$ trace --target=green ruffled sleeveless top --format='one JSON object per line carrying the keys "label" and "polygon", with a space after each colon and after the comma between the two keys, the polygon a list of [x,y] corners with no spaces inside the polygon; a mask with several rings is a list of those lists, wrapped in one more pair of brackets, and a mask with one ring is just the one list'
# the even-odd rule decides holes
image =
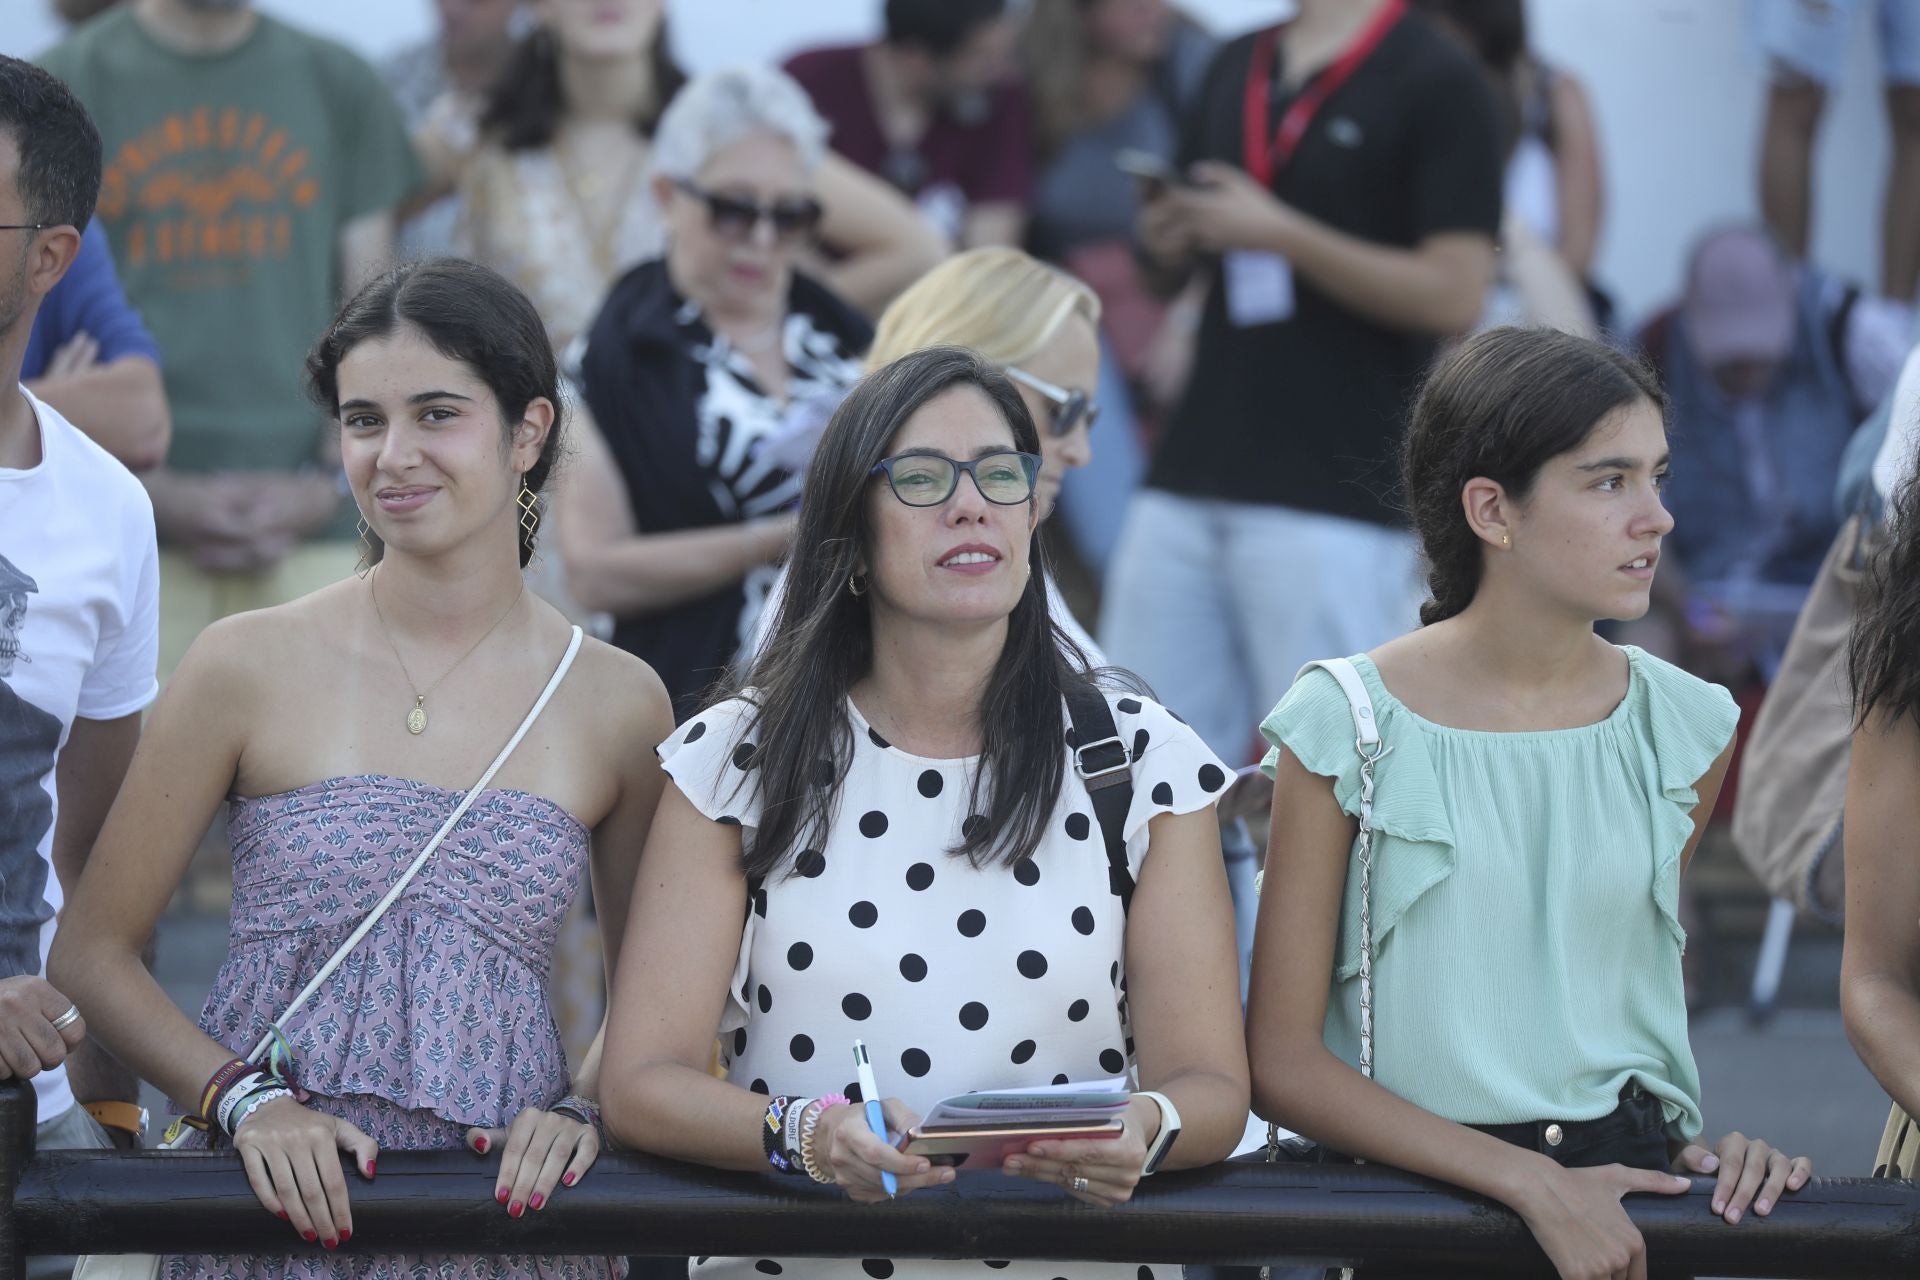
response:
{"label": "green ruffled sleeveless top", "polygon": [[[1695,786],[1731,740],[1739,714],[1730,694],[1634,647],[1624,647],[1630,671],[1627,695],[1608,717],[1590,726],[1539,732],[1470,731],[1427,722],[1396,700],[1365,655],[1352,659],[1369,690],[1387,753],[1375,768],[1373,903],[1375,1072],[1379,1083],[1436,1115],[1469,1124],[1589,1120],[1610,1113],[1631,1081],[1663,1102],[1668,1137],[1689,1141],[1702,1129],[1699,1077],[1690,1048],[1681,961],[1686,937],[1677,916],[1681,852],[1692,833]],[[1310,771],[1330,779],[1343,810],[1358,815],[1359,773],[1349,704],[1333,677],[1317,668],[1304,674],[1262,724],[1270,776],[1282,745]],[[1356,862],[1349,869],[1325,1030],[1328,1049],[1358,1066],[1359,879]]]}

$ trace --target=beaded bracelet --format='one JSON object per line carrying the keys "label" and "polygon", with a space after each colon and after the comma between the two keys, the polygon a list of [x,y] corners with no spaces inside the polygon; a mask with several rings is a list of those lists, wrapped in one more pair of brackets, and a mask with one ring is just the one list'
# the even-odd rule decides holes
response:
{"label": "beaded bracelet", "polygon": [[763,1119],[761,1130],[763,1153],[771,1166],[780,1172],[791,1173],[793,1169],[780,1145],[784,1130],[784,1115],[790,1099],[785,1094],[769,1098]]}
{"label": "beaded bracelet", "polygon": [[231,1134],[233,1130],[232,1117],[241,1102],[253,1092],[269,1084],[271,1078],[256,1070],[250,1070],[226,1087],[222,1092],[213,1112],[207,1117],[222,1131]]}
{"label": "beaded bracelet", "polygon": [[267,1103],[281,1099],[294,1097],[294,1091],[283,1084],[276,1082],[249,1093],[234,1110],[230,1126],[227,1130],[229,1138],[236,1136],[241,1125],[256,1110]]}

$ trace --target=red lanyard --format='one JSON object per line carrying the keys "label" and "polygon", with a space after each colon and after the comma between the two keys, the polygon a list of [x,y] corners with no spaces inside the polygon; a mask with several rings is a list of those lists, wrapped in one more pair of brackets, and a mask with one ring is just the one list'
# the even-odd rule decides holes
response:
{"label": "red lanyard", "polygon": [[1271,79],[1278,38],[1278,27],[1258,35],[1252,48],[1244,102],[1243,127],[1244,167],[1263,187],[1269,187],[1277,173],[1286,167],[1317,113],[1380,44],[1406,11],[1406,0],[1388,0],[1348,48],[1297,96],[1282,115],[1270,145],[1264,145]]}

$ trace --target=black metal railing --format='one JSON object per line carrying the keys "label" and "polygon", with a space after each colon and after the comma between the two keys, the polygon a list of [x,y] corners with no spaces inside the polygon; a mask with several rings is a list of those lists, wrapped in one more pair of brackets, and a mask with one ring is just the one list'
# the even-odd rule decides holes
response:
{"label": "black metal railing", "polygon": [[[382,1152],[374,1182],[348,1174],[355,1232],[343,1252],[523,1253],[934,1258],[1243,1264],[1290,1258],[1419,1264],[1430,1276],[1551,1276],[1522,1221],[1505,1208],[1466,1192],[1381,1167],[1233,1164],[1154,1177],[1121,1209],[1092,1209],[1042,1185],[985,1172],[884,1205],[864,1206],[801,1179],[719,1172],[643,1156],[605,1156],[588,1177],[540,1211],[512,1220],[492,1198],[494,1158],[444,1152]],[[261,1210],[232,1154],[33,1151],[34,1094],[16,1085],[0,1087],[0,1280],[25,1276],[25,1255],[91,1252],[291,1252],[306,1249],[283,1222]],[[1818,1177],[1769,1215],[1727,1226],[1709,1213],[1710,1180],[1698,1180],[1688,1196],[1632,1196],[1627,1208],[1647,1241],[1653,1274],[1799,1278],[1920,1276],[1920,1185],[1902,1181]]]}

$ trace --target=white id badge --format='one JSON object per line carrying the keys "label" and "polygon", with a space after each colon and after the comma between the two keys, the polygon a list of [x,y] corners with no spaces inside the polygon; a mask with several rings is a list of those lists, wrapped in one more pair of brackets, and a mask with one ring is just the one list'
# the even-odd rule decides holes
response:
{"label": "white id badge", "polygon": [[1283,322],[1293,317],[1295,304],[1293,281],[1289,261],[1280,255],[1264,251],[1232,250],[1225,254],[1222,262],[1228,317],[1236,327],[1245,327]]}

